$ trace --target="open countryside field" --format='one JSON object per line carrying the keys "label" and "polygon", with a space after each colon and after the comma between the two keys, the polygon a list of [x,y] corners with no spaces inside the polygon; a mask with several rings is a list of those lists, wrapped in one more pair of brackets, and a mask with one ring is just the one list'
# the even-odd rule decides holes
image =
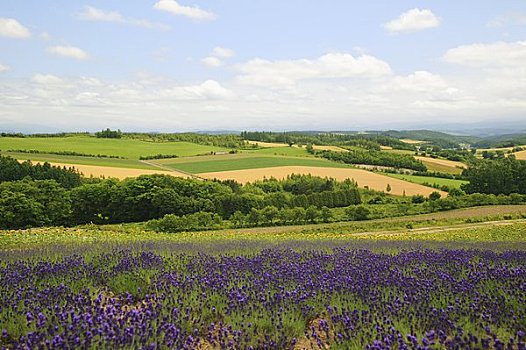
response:
{"label": "open countryside field", "polygon": [[66,164],[69,166],[78,166],[82,165],[91,166],[112,167],[121,168],[142,169],[153,170],[158,169],[157,167],[147,164],[136,159],[126,159],[104,158],[92,157],[59,155],[51,154],[33,154],[14,152],[1,152],[2,155],[11,157],[21,161],[29,160],[34,163],[38,162],[61,163]]}
{"label": "open countryside field", "polygon": [[392,177],[411,182],[419,184],[432,184],[430,185],[436,184],[440,186],[447,186],[451,188],[459,188],[463,184],[468,183],[468,181],[459,180],[453,179],[449,179],[433,177],[421,176],[401,174],[396,174],[386,173],[386,175]]}
{"label": "open countryside field", "polygon": [[236,170],[255,169],[275,167],[292,166],[319,167],[344,168],[349,168],[349,165],[339,163],[317,158],[281,157],[264,156],[264,157],[253,156],[249,157],[234,157],[214,158],[202,161],[195,161],[187,162],[175,160],[172,162],[165,162],[161,164],[174,169],[195,174],[201,173],[220,172]]}
{"label": "open countryside field", "polygon": [[400,139],[400,141],[408,144],[416,145],[426,143],[426,141],[417,140],[411,139]]}
{"label": "open countryside field", "polygon": [[429,171],[442,172],[452,174],[460,174],[463,169],[467,168],[467,165],[461,162],[452,161],[443,159],[439,159],[428,157],[415,156],[416,159],[421,161],[425,164]]}
{"label": "open countryside field", "polygon": [[[86,177],[99,177],[124,179],[130,177],[137,177],[141,175],[147,175],[158,174],[169,175],[179,177],[191,177],[188,175],[180,172],[174,171],[153,170],[145,169],[141,169],[114,167],[87,165],[60,163],[50,162],[51,165],[61,167],[67,167],[65,168],[73,167]],[[33,162],[37,164],[41,162]]]}
{"label": "open countryside field", "polygon": [[[388,184],[393,188],[390,193],[396,195],[402,195],[404,194],[408,196],[420,194],[426,196],[435,191],[436,189],[409,182],[394,178],[389,177],[361,169],[345,168],[312,167],[300,166],[283,166],[279,167],[214,172],[200,173],[198,175],[204,178],[225,180],[230,179],[235,180],[241,183],[245,183],[272,177],[279,179],[285,178],[291,174],[310,174],[314,176],[327,177],[334,178],[341,181],[347,179],[354,179],[360,187],[367,187],[374,190],[385,191]],[[448,194],[442,191],[439,191],[443,197]]]}
{"label": "open countryside field", "polygon": [[212,152],[224,152],[229,150],[224,148],[202,145],[186,142],[148,142],[139,140],[127,139],[115,139],[99,138],[87,136],[72,136],[68,137],[53,137],[49,138],[27,137],[23,138],[11,137],[0,137],[0,150],[4,151],[11,150],[37,150],[41,152],[52,152],[71,151],[75,152],[95,155],[99,154],[117,156],[123,157],[129,159],[139,159],[140,156],[148,156],[160,154],[174,154],[178,156],[189,156],[209,153]]}
{"label": "open countryside field", "polygon": [[[78,248],[83,244],[101,243],[105,244],[126,243],[148,241],[169,241],[187,244],[232,240],[271,241],[277,244],[287,239],[295,240],[306,239],[318,240],[322,239],[335,240],[374,238],[373,236],[393,234],[393,240],[413,239],[408,235],[415,232],[420,234],[431,233],[443,232],[443,238],[448,237],[447,230],[462,230],[465,234],[464,240],[474,240],[479,239],[486,241],[513,240],[512,236],[506,237],[503,228],[498,240],[498,231],[493,238],[474,237],[467,239],[471,230],[485,228],[489,231],[497,231],[503,226],[515,226],[515,237],[526,243],[526,236],[520,233],[526,230],[526,223],[523,219],[526,215],[526,205],[496,205],[492,206],[475,207],[428,214],[362,221],[327,223],[300,225],[230,229],[196,232],[164,233],[145,230],[141,224],[91,225],[68,228],[35,228],[24,230],[0,230],[0,257],[3,250],[16,251],[35,249],[46,246],[70,244]],[[514,220],[503,220],[502,217],[512,217]],[[407,229],[409,223],[414,229]],[[450,240],[454,241],[456,237],[452,236]],[[424,234],[421,238],[426,239]]]}
{"label": "open countryside field", "polygon": [[514,153],[516,158],[516,159],[521,160],[526,160],[526,151],[521,151]]}

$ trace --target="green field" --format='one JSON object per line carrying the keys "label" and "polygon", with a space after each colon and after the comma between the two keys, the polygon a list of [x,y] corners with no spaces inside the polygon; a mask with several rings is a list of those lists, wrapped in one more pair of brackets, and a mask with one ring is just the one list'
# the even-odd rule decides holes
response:
{"label": "green field", "polygon": [[259,155],[272,155],[285,156],[308,157],[315,157],[304,149],[306,148],[292,147],[285,146],[283,147],[279,147],[265,148],[254,150],[244,150],[243,153],[249,153]]}
{"label": "green field", "polygon": [[48,154],[33,154],[13,152],[1,152],[2,155],[8,156],[20,160],[30,160],[33,162],[39,162],[62,163],[76,165],[81,165],[100,166],[124,168],[139,169],[158,170],[159,168],[142,162],[135,159],[123,159],[103,158],[76,156],[71,156]]}
{"label": "green field", "polygon": [[139,159],[140,156],[150,156],[160,154],[174,154],[178,156],[191,156],[213,152],[228,151],[228,149],[202,145],[186,142],[148,142],[139,140],[127,139],[109,139],[86,136],[73,136],[69,137],[58,137],[46,138],[28,137],[24,138],[4,137],[0,137],[0,149],[4,152],[8,150],[37,150],[41,152],[52,152],[69,151],[95,155],[99,154],[117,156],[123,157],[129,159]]}
{"label": "green field", "polygon": [[264,157],[253,156],[251,157],[237,157],[210,159],[196,162],[195,157],[192,162],[187,162],[175,160],[172,162],[164,162],[161,164],[174,169],[197,174],[202,173],[249,169],[272,167],[289,166],[331,167],[340,168],[346,168],[350,166],[321,159],[315,159],[295,157],[284,157],[270,156]]}
{"label": "green field", "polygon": [[439,186],[447,186],[451,188],[460,188],[461,185],[469,182],[462,180],[449,179],[434,177],[418,176],[414,175],[396,174],[386,173],[386,175],[392,177],[419,184],[424,184],[426,183],[431,185],[436,184]]}

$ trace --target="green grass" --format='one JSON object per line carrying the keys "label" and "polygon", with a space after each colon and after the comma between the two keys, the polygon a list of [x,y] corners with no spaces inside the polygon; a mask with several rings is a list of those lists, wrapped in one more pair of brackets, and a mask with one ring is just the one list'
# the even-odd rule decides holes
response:
{"label": "green grass", "polygon": [[461,185],[468,183],[468,181],[451,179],[447,179],[434,177],[419,176],[413,175],[398,174],[394,174],[386,173],[385,175],[403,180],[414,183],[421,184],[436,184],[440,186],[447,186],[451,188],[460,188]]}
{"label": "green grass", "polygon": [[127,139],[107,139],[85,136],[74,136],[70,137],[37,138],[33,137],[20,138],[6,137],[0,137],[0,150],[5,151],[10,149],[15,150],[37,150],[43,152],[49,152],[70,151],[89,154],[100,154],[118,156],[137,160],[141,156],[149,156],[159,154],[174,154],[178,156],[189,156],[222,151],[228,151],[228,149],[202,145],[186,142],[148,142],[139,140]]}
{"label": "green grass", "polygon": [[122,159],[100,158],[76,156],[68,156],[48,154],[33,154],[9,152],[0,152],[2,154],[20,160],[30,160],[33,162],[39,162],[62,163],[76,165],[104,166],[113,167],[139,169],[159,170],[159,168],[143,163],[138,160],[130,159]]}
{"label": "green grass", "polygon": [[248,153],[260,155],[277,155],[285,156],[308,157],[315,157],[304,149],[306,148],[292,147],[285,146],[285,147],[264,148],[256,150],[244,150],[243,153]]}
{"label": "green grass", "polygon": [[174,169],[196,174],[200,173],[215,172],[272,167],[289,166],[331,167],[338,168],[348,168],[348,165],[338,163],[326,160],[295,157],[262,157],[255,156],[251,157],[234,157],[223,159],[187,162],[175,162],[169,163],[163,162],[164,165]]}

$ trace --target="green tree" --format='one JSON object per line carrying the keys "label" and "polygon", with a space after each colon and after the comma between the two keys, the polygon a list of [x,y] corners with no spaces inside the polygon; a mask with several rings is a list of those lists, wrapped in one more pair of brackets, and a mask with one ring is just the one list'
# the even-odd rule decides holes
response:
{"label": "green tree", "polygon": [[435,201],[441,198],[441,194],[439,192],[436,191],[432,192],[429,196],[429,198],[431,201]]}
{"label": "green tree", "polygon": [[310,222],[313,223],[316,221],[319,216],[319,213],[315,206],[310,206],[306,209],[305,214],[305,219]]}
{"label": "green tree", "polygon": [[332,212],[328,207],[324,206],[323,206],[320,211],[320,216],[322,221],[326,223],[332,220],[333,216]]}
{"label": "green tree", "polygon": [[369,219],[370,211],[367,207],[360,205],[356,206],[349,206],[345,211],[346,217],[347,215],[348,220],[353,221],[358,221],[365,220]]}

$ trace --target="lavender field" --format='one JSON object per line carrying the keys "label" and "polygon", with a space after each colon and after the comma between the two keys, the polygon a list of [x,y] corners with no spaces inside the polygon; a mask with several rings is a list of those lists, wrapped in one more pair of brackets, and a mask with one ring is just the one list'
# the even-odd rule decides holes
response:
{"label": "lavender field", "polygon": [[230,251],[226,245],[213,252],[190,248],[161,252],[153,247],[117,249],[103,253],[93,251],[49,257],[36,254],[22,258],[0,260],[0,348],[20,349],[365,349],[525,349],[526,322],[526,251],[513,249],[513,245],[496,253],[483,246],[455,248],[426,248],[413,243],[397,246],[389,243],[349,244],[312,242],[252,247],[243,253],[243,243],[233,242]]}

